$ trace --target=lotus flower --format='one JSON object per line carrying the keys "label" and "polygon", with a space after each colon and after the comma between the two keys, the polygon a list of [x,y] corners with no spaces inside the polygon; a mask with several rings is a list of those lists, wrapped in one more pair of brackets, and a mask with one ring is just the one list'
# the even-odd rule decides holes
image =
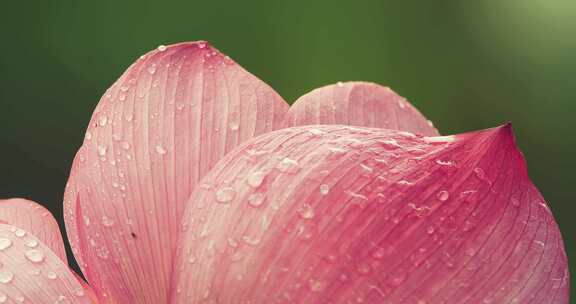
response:
{"label": "lotus flower", "polygon": [[42,206],[19,198],[0,202],[0,302],[51,303],[512,303],[568,303],[569,291],[567,260],[560,231],[544,199],[528,177],[525,161],[514,140],[511,125],[458,135],[442,136],[414,107],[387,87],[361,82],[340,83],[316,89],[289,105],[271,88],[205,42],[192,42],[160,47],[137,60],[103,96],[95,110],[73,164],[64,199],[66,231],[73,251],[88,284],[66,266],[66,256],[57,223]]}

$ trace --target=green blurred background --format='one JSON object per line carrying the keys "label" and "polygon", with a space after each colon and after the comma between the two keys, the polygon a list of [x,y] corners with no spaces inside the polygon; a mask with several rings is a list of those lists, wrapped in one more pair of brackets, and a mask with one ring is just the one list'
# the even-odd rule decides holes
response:
{"label": "green blurred background", "polygon": [[61,200],[71,161],[80,144],[91,113],[103,92],[137,57],[159,45],[192,40],[207,40],[272,86],[289,101],[316,87],[342,80],[365,80],[386,84],[407,98],[433,121],[443,135],[490,127],[512,120],[520,146],[527,156],[531,176],[548,201],[558,220],[565,239],[573,274],[576,258],[576,220],[572,219],[576,206],[575,174],[576,118],[576,0],[381,1],[271,1],[186,1],[178,2],[142,1],[130,3],[119,1],[52,1],[12,1],[3,3],[0,21],[1,44],[0,49],[0,197],[23,196],[43,203],[62,221]]}

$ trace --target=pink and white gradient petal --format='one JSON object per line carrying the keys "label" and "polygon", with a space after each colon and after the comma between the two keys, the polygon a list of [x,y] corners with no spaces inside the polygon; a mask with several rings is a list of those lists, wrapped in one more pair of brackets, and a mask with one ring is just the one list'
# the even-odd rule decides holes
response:
{"label": "pink and white gradient petal", "polygon": [[260,136],[245,143],[226,156],[196,187],[183,217],[183,232],[174,274],[173,303],[233,302],[246,303],[483,303],[568,303],[568,280],[566,257],[560,232],[544,200],[529,179],[523,157],[516,147],[510,125],[455,136],[423,137],[390,130],[340,126],[310,126],[285,129]]}
{"label": "pink and white gradient petal", "polygon": [[75,255],[82,265],[83,272],[100,297],[122,303],[163,303],[168,301],[174,251],[180,231],[180,217],[184,210],[184,205],[197,182],[221,157],[245,140],[280,127],[289,105],[271,88],[205,42],[192,42],[160,47],[137,60],[103,96],[94,112],[83,143],[76,156],[66,192],[65,207],[66,226]]}

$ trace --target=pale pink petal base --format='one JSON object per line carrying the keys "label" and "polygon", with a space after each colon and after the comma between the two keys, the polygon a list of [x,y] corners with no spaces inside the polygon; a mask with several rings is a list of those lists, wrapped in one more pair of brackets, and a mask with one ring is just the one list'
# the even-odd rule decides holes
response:
{"label": "pale pink petal base", "polygon": [[569,282],[566,257],[560,232],[544,200],[529,180],[522,154],[516,149],[510,125],[498,128],[455,136],[435,137],[418,137],[404,132],[339,126],[311,126],[285,129],[260,136],[248,142],[226,156],[200,183],[194,192],[184,215],[182,242],[174,274],[173,303],[567,303]]}
{"label": "pale pink petal base", "polygon": [[64,245],[61,233],[57,222],[49,211],[38,203],[29,200],[17,198],[0,200],[0,223],[8,224],[30,232],[46,245],[65,263],[67,263],[67,259]]}
{"label": "pale pink petal base", "polygon": [[429,136],[439,135],[437,131],[433,126],[419,111],[403,98],[389,88],[377,84],[365,82],[341,82],[336,84],[325,86],[314,90],[300,97],[291,107],[285,119],[285,126],[294,126],[324,124],[337,124],[381,128],[406,131]]}
{"label": "pale pink petal base", "polygon": [[74,274],[60,258],[38,238],[34,237],[30,232],[14,226],[4,224],[0,224],[0,260],[2,264],[0,271],[0,303],[95,303],[91,297],[92,292],[88,286],[83,286]]}
{"label": "pale pink petal base", "polygon": [[240,143],[254,136],[279,128],[288,107],[284,100],[268,86],[205,42],[194,42],[162,47],[143,56],[126,71],[101,99],[93,115],[82,146],[77,154],[66,191],[65,204],[66,225],[75,255],[82,266],[83,272],[102,300],[113,299],[120,303],[166,303],[176,242],[180,232],[179,221],[184,205],[197,181],[223,156]]}

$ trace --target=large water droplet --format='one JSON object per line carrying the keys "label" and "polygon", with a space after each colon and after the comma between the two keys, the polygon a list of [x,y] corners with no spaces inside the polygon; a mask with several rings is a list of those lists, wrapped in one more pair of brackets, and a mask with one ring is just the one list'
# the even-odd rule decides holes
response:
{"label": "large water droplet", "polygon": [[27,259],[34,263],[39,263],[43,262],[45,257],[43,252],[39,250],[33,249],[32,249],[25,252],[25,255]]}
{"label": "large water droplet", "polygon": [[265,177],[265,172],[261,171],[255,171],[257,172],[253,172],[248,176],[247,181],[248,185],[255,188],[260,186],[262,183]]}
{"label": "large water droplet", "polygon": [[12,272],[8,271],[3,271],[1,272],[0,273],[0,283],[4,284],[8,284],[9,283],[13,280],[14,276],[14,275]]}
{"label": "large water droplet", "polygon": [[4,238],[0,238],[0,251],[3,250],[4,250],[12,246],[12,241],[10,239]]}
{"label": "large water droplet", "polygon": [[228,203],[233,200],[236,194],[236,192],[233,188],[229,187],[225,187],[216,191],[216,198],[217,202],[222,203]]}

